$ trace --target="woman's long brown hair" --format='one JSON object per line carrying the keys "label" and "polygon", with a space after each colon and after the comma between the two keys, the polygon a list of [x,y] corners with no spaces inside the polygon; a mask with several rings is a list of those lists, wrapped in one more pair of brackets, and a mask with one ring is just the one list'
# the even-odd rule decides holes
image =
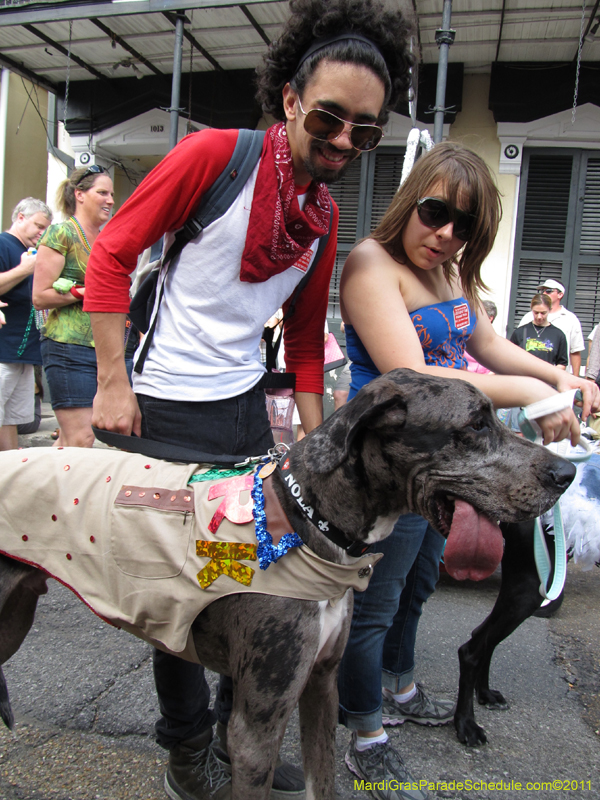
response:
{"label": "woman's long brown hair", "polygon": [[383,218],[371,236],[400,262],[407,258],[402,243],[402,233],[420,198],[427,197],[437,184],[444,185],[443,198],[455,207],[472,214],[475,218],[471,238],[457,255],[443,263],[444,276],[449,280],[458,274],[465,296],[474,304],[478,304],[478,293],[488,289],[481,277],[481,269],[483,262],[491,250],[496,236],[502,212],[499,192],[485,162],[477,155],[458,143],[446,142],[436,145],[418,160],[403,185],[399,188]]}

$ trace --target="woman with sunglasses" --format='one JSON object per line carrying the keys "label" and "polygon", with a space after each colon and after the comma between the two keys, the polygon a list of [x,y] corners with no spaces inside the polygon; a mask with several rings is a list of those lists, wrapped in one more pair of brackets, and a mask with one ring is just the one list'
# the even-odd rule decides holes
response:
{"label": "woman with sunglasses", "polygon": [[94,440],[91,424],[93,398],[97,388],[96,356],[89,315],[83,311],[83,299],[85,291],[85,276],[89,255],[101,228],[110,217],[114,201],[112,180],[102,167],[95,165],[88,168],[77,169],[59,187],[57,194],[57,209],[67,218],[64,222],[50,226],[39,243],[33,286],[33,302],[36,309],[49,311],[42,332],[41,352],[53,406],[61,432],[55,444],[65,446],[92,447]]}
{"label": "woman with sunglasses", "polygon": [[[371,237],[358,244],[348,257],[341,280],[341,309],[346,328],[347,351],[352,365],[350,400],[362,386],[380,374],[398,368],[467,381],[482,389],[498,407],[523,406],[575,386],[584,390],[584,414],[599,403],[599,395],[580,380],[528,354],[495,333],[477,295],[486,288],[481,277],[481,266],[492,247],[501,215],[499,193],[484,162],[478,156],[455,143],[438,144],[416,164]],[[453,703],[428,697],[414,679],[414,644],[422,605],[435,589],[444,540],[422,517],[412,514],[401,516],[390,537],[377,546],[387,555],[378,565],[366,593],[356,593],[352,628],[339,676],[341,720],[355,732],[345,760],[351,767],[379,763],[383,774],[391,755],[383,725],[398,725],[407,720],[434,725],[449,723],[453,716]],[[579,425],[571,410],[545,416],[540,421],[546,443],[570,436],[575,443],[579,437]],[[480,374],[466,371],[465,350],[491,371],[501,374]],[[418,792],[395,795],[414,799],[425,796]]]}

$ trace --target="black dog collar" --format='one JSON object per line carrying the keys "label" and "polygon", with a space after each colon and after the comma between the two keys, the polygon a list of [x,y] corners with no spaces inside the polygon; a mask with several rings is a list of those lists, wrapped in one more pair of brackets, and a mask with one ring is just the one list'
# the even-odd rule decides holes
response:
{"label": "black dog collar", "polygon": [[329,521],[321,516],[318,510],[305,502],[302,496],[302,491],[300,485],[296,480],[290,470],[289,457],[286,457],[277,465],[286,488],[304,515],[325,537],[352,557],[359,557],[369,550],[370,545],[364,542],[349,540],[343,532]]}

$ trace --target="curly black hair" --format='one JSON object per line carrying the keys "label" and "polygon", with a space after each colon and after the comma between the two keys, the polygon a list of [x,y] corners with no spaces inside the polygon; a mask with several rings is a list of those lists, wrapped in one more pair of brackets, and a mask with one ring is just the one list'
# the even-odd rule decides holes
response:
{"label": "curly black hair", "polygon": [[[401,9],[389,9],[382,0],[290,0],[291,15],[280,37],[272,43],[257,70],[257,99],[264,111],[281,121],[285,120],[282,91],[288,81],[300,96],[313,72],[323,59],[360,64],[370,68],[381,78],[386,90],[384,104],[378,122],[383,125],[388,121],[389,115],[401,97],[405,96],[411,81],[409,70],[416,62],[410,51],[410,37],[413,30],[412,22]],[[302,57],[315,41],[349,31],[361,34],[373,42],[379,52],[365,43],[353,40],[335,42],[319,50],[298,66]]]}

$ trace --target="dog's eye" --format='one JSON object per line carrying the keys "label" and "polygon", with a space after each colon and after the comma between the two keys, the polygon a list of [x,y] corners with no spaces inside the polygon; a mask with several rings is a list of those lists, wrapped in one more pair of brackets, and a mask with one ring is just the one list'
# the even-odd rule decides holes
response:
{"label": "dog's eye", "polygon": [[470,429],[479,432],[486,430],[488,426],[486,424],[484,420],[480,419],[472,422],[469,426]]}

